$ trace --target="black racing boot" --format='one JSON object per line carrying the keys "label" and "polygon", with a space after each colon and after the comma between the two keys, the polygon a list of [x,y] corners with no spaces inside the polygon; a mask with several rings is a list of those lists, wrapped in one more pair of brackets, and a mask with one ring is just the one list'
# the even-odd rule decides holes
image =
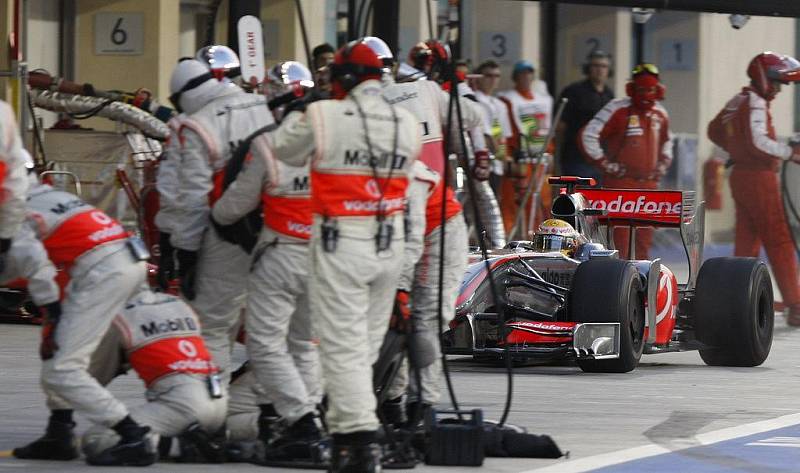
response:
{"label": "black racing boot", "polygon": [[112,428],[122,437],[117,444],[102,451],[96,455],[87,457],[86,460],[88,464],[96,466],[147,466],[153,464],[158,458],[158,453],[146,436],[151,428],[145,426],[141,426],[128,416]]}
{"label": "black racing boot", "polygon": [[424,423],[424,419],[431,407],[429,403],[414,401],[416,402],[411,402],[406,405],[406,410],[407,418],[406,427],[410,430],[415,430],[421,427]]}
{"label": "black racing boot", "polygon": [[380,416],[382,420],[388,424],[398,427],[402,426],[407,423],[406,413],[404,407],[402,396],[396,398],[387,400],[382,403],[380,407]]}
{"label": "black racing boot", "polygon": [[328,473],[378,473],[382,472],[380,447],[376,442],[376,431],[362,431],[348,434],[334,434],[331,464]]}
{"label": "black racing boot", "polygon": [[179,455],[175,460],[180,463],[222,463],[226,462],[226,429],[224,425],[214,433],[211,434],[204,430],[198,423],[194,423],[178,436],[180,451]]}
{"label": "black racing boot", "polygon": [[260,412],[259,417],[257,422],[258,426],[258,439],[267,445],[277,439],[282,433],[284,429],[283,424],[283,419],[277,412],[272,404],[259,404]]}
{"label": "black racing boot", "polygon": [[40,438],[25,446],[13,449],[13,454],[16,458],[42,460],[59,460],[63,461],[72,460],[79,456],[74,430],[75,424],[72,420],[72,410],[54,410],[51,414],[45,434]]}
{"label": "black racing boot", "polygon": [[265,446],[265,461],[300,461],[317,463],[326,461],[329,454],[327,446],[322,444],[323,435],[315,421],[314,413],[307,413],[287,428],[280,437]]}

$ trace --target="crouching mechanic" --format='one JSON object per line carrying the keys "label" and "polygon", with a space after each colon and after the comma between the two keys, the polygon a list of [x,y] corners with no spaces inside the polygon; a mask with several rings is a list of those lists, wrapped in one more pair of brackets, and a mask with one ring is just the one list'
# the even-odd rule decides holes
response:
{"label": "crouching mechanic", "polygon": [[27,201],[27,223],[44,247],[51,262],[70,276],[65,288],[60,315],[56,309],[46,315],[42,331],[40,354],[42,360],[41,383],[52,412],[46,434],[34,443],[13,450],[17,458],[66,460],[78,456],[72,445],[72,409],[78,409],[93,422],[113,428],[120,436],[120,442],[86,459],[90,464],[101,465],[152,464],[157,457],[144,438],[150,427],[142,426],[130,417],[126,406],[98,383],[88,372],[91,357],[110,325],[115,314],[121,311],[125,303],[144,282],[146,277],[145,260],[149,257],[140,240],[131,237],[118,222],[74,195],[38,183],[33,172],[29,176],[32,185]]}
{"label": "crouching mechanic", "polygon": [[311,202],[313,218],[310,243],[309,294],[313,321],[320,338],[320,356],[324,386],[330,402],[326,420],[333,437],[332,471],[380,471],[380,451],[375,441],[378,425],[370,366],[375,362],[388,325],[398,278],[402,266],[404,243],[403,205],[407,184],[407,175],[420,150],[417,121],[412,114],[391,104],[382,97],[381,62],[368,46],[361,43],[351,43],[338,51],[331,67],[332,92],[335,99],[311,103],[304,114],[291,112],[270,138],[273,157],[299,167],[311,160]]}
{"label": "crouching mechanic", "polygon": [[[128,301],[123,311],[115,317],[111,327],[92,358],[90,372],[101,384],[106,385],[116,376],[124,373],[129,364],[145,383],[147,403],[131,409],[130,416],[138,423],[149,426],[153,435],[160,436],[159,448],[162,457],[175,456],[179,461],[208,462],[224,461],[226,403],[224,390],[201,336],[197,317],[190,307],[178,297],[161,293],[155,293],[145,286]],[[98,425],[88,430],[83,436],[82,449],[89,459],[120,441],[119,434],[106,426]]]}
{"label": "crouching mechanic", "polygon": [[[407,211],[410,228],[407,239],[403,267],[396,296],[395,310],[407,310],[409,303],[413,330],[409,342],[409,370],[401,369],[387,393],[388,401],[383,405],[387,413],[397,412],[404,392],[408,391],[406,410],[409,425],[414,426],[422,420],[426,410],[440,399],[441,392],[440,385],[441,353],[438,318],[440,314],[439,304],[440,258],[444,258],[441,308],[442,326],[446,327],[455,312],[455,304],[459,286],[467,266],[468,235],[461,207],[450,187],[446,187],[440,175],[420,162],[415,162],[407,193]],[[444,220],[442,216],[443,200],[445,209]],[[442,254],[442,239],[446,240]]]}
{"label": "crouching mechanic", "polygon": [[230,354],[246,295],[246,288],[250,257],[242,248],[225,240],[216,229],[210,227],[210,207],[222,193],[226,165],[239,143],[256,130],[274,122],[267,110],[264,97],[248,94],[229,81],[218,81],[203,62],[185,59],[176,66],[170,81],[171,99],[178,110],[186,114],[182,119],[178,139],[179,169],[176,182],[181,186],[175,194],[176,217],[170,226],[170,243],[175,248],[182,294],[197,312],[208,348],[224,379],[229,377]]}
{"label": "crouching mechanic", "polygon": [[[309,269],[308,265],[312,220],[309,179],[310,166],[293,167],[275,159],[270,150],[268,135],[262,134],[255,137],[250,145],[250,158],[241,172],[212,209],[212,218],[217,224],[228,225],[242,218],[263,203],[263,224],[256,250],[248,286],[246,328],[246,343],[251,369],[265,394],[258,404],[271,404],[288,425],[282,437],[270,442],[271,432],[261,431],[259,437],[266,443],[265,456],[266,462],[283,461],[316,461],[321,458],[319,444],[322,434],[316,422],[316,406],[321,397],[318,356],[312,333],[308,294]],[[278,64],[269,73],[270,104],[276,104],[301,97],[313,87],[312,74],[302,64],[291,61]],[[288,115],[287,120],[302,113],[295,112]],[[277,106],[275,110],[279,115],[284,106]],[[308,155],[297,160],[308,160]]]}

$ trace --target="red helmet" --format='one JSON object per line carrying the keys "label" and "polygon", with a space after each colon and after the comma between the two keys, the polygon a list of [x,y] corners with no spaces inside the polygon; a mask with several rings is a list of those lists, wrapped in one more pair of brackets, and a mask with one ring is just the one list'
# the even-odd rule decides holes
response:
{"label": "red helmet", "polygon": [[760,54],[753,58],[748,66],[747,73],[751,80],[753,87],[760,95],[769,100],[775,97],[778,91],[775,82],[785,83],[800,81],[800,61],[790,56],[782,55],[767,51]]}
{"label": "red helmet", "polygon": [[330,66],[331,79],[334,98],[343,98],[350,90],[363,81],[370,79],[381,80],[383,63],[369,46],[361,42],[351,42],[341,48],[336,54],[333,62]]}

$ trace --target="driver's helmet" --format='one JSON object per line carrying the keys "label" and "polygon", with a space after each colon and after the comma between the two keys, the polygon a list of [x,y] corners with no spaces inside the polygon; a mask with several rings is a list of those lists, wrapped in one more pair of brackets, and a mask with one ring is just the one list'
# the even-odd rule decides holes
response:
{"label": "driver's helmet", "polygon": [[580,235],[568,222],[558,219],[548,219],[541,223],[534,237],[534,250],[538,252],[553,252],[558,251],[569,257],[573,256],[581,239]]}

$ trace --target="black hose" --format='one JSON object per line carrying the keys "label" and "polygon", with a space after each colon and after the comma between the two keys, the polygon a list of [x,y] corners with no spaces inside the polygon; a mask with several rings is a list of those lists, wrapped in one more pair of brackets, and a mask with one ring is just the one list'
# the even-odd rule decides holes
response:
{"label": "black hose", "polygon": [[207,22],[206,27],[206,37],[205,44],[210,45],[215,43],[215,31],[216,19],[219,8],[223,0],[214,0],[210,7],[210,15]]}
{"label": "black hose", "polygon": [[[488,258],[487,239],[486,229],[481,218],[477,202],[477,190],[465,156],[463,152],[461,165],[466,171],[466,181],[474,217],[476,232],[479,238],[479,244],[494,304],[498,313],[503,333],[503,340],[507,339],[508,330],[506,326],[505,303],[500,297]],[[459,80],[455,73],[455,59],[451,59],[447,72],[451,84],[449,108],[445,139],[445,166],[443,192],[446,192],[448,181],[448,168],[447,157],[451,152],[452,110],[455,108],[461,147],[465,153],[467,149],[467,144],[463,132],[463,119],[458,92],[458,86]],[[513,365],[508,343],[505,343],[505,356],[507,375],[507,394],[503,414],[498,426],[504,425],[510,411],[513,395]],[[444,232],[445,211],[443,202],[442,218],[442,238],[440,244],[439,304],[438,311],[439,328],[441,333],[443,328],[442,311],[442,303],[443,263],[445,243]],[[442,352],[443,368],[454,409],[458,409],[446,359],[446,355]]]}

